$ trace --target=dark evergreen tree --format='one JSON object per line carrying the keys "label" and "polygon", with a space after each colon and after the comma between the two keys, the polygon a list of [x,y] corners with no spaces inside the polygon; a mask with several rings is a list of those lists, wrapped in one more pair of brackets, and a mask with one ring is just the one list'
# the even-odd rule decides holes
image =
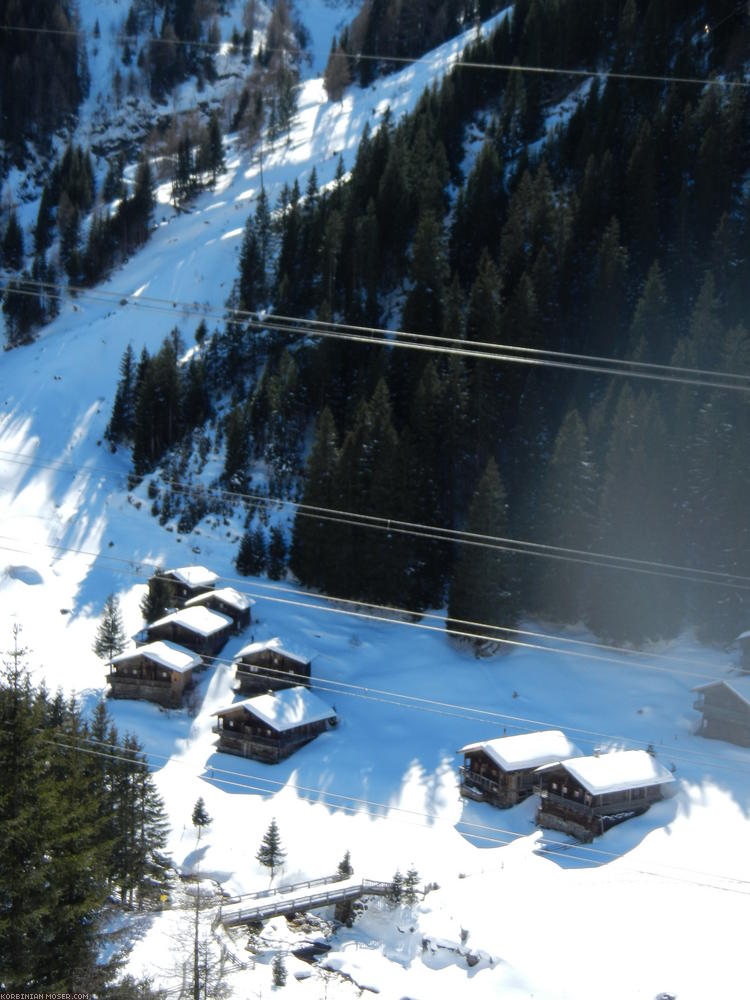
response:
{"label": "dark evergreen tree", "polygon": [[331,411],[326,407],[319,416],[313,441],[306,467],[305,486],[293,526],[290,554],[290,566],[295,575],[308,586],[324,587],[331,576],[333,562],[335,558],[335,528],[329,520],[315,517],[315,508],[332,508],[336,502],[335,479],[338,462],[337,432]]}
{"label": "dark evergreen tree", "polygon": [[283,958],[281,954],[277,953],[274,958],[272,964],[272,983],[275,988],[282,988],[286,983],[287,977],[287,973]]}
{"label": "dark evergreen tree", "polygon": [[450,587],[448,614],[448,629],[486,639],[503,638],[503,631],[495,632],[492,627],[513,628],[517,623],[519,600],[509,555],[493,546],[491,539],[505,536],[507,522],[506,497],[495,460],[491,458],[478,484],[468,511],[465,530],[476,539],[489,541],[489,546],[462,545],[458,557]]}
{"label": "dark evergreen tree", "polygon": [[268,557],[267,548],[262,527],[258,526],[253,530],[248,529],[243,536],[235,563],[238,572],[247,576],[259,576],[266,570]]}
{"label": "dark evergreen tree", "polygon": [[7,225],[4,232],[2,242],[2,262],[4,266],[14,271],[20,271],[23,265],[24,257],[24,243],[23,232],[18,221],[14,208],[10,213]]}
{"label": "dark evergreen tree", "polygon": [[256,860],[265,867],[270,869],[272,879],[276,870],[282,866],[286,856],[282,846],[277,823],[274,817],[269,825],[256,855]]}
{"label": "dark evergreen tree", "polygon": [[199,797],[194,806],[191,818],[192,824],[196,828],[198,841],[199,841],[204,828],[211,824],[212,819],[208,813],[203,798]]}
{"label": "dark evergreen tree", "polygon": [[108,661],[124,650],[127,641],[122,620],[122,616],[118,599],[111,593],[106,599],[93,648],[97,656]]}
{"label": "dark evergreen tree", "polygon": [[149,582],[148,589],[140,604],[140,609],[145,621],[149,624],[164,616],[172,602],[172,589],[167,579],[155,575]]}
{"label": "dark evergreen tree", "polygon": [[267,571],[269,579],[276,580],[282,579],[285,573],[287,553],[287,548],[281,528],[277,526],[273,526],[270,531],[270,537],[268,549],[268,554]]}

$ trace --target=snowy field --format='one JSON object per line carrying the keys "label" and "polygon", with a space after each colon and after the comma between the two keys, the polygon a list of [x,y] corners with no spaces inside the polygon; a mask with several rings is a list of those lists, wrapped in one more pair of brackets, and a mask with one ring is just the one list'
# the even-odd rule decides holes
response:
{"label": "snowy field", "polygon": [[[78,692],[88,709],[105,693],[105,668],[90,649],[106,595],[119,595],[130,634],[141,626],[138,607],[151,566],[202,563],[257,601],[252,628],[229,642],[219,663],[201,678],[197,715],[124,700],[108,704],[119,731],[133,731],[145,746],[171,820],[170,849],[178,870],[210,876],[230,895],[265,888],[269,878],[254,857],[270,818],[276,817],[287,856],[281,883],[331,874],[348,848],[358,877],[385,880],[415,864],[424,882],[438,885],[416,906],[392,910],[374,901],[353,927],[336,933],[327,964],[352,978],[327,977],[290,957],[284,997],[354,997],[362,985],[387,998],[544,998],[548,1000],[650,1000],[663,990],[684,1000],[743,995],[746,970],[744,939],[750,905],[750,751],[696,737],[691,687],[734,672],[731,656],[700,647],[688,636],[644,654],[607,653],[575,629],[559,637],[529,622],[507,653],[480,660],[444,640],[439,620],[414,624],[355,617],[284,585],[237,577],[233,567],[241,521],[213,528],[204,521],[190,536],[166,531],[150,515],[144,487],[127,494],[128,454],[103,445],[122,353],[128,343],[154,351],[176,322],[188,344],[202,316],[219,318],[235,274],[243,227],[260,185],[258,161],[229,136],[226,174],[183,215],[175,216],[162,189],[151,242],[91,295],[64,303],[60,316],[33,345],[3,355],[0,373],[0,600],[8,648],[12,622],[21,623],[36,681]],[[456,749],[466,743],[550,726],[563,729],[581,748],[654,745],[659,762],[676,769],[675,795],[586,846],[535,828],[533,801],[505,811],[459,799]],[[283,763],[272,767],[215,753],[212,713],[233,701],[231,657],[246,642],[279,636],[287,647],[311,656],[314,691],[337,710],[341,723]],[[388,106],[396,117],[412,108],[423,88],[447,68],[465,38],[445,46],[416,65],[330,105],[318,77],[304,81],[291,138],[266,151],[263,176],[273,205],[284,183],[304,186],[314,165],[321,185],[333,181],[339,154],[350,169],[365,122],[375,127]],[[170,947],[185,915],[175,910],[135,919],[131,971],[169,981]],[[255,968],[230,972],[235,998],[270,994],[272,952],[300,938],[281,917],[268,924]],[[318,1],[302,5],[315,29],[317,66],[347,8]],[[197,846],[190,811],[201,795],[214,821]],[[112,5],[81,3],[84,24]],[[247,957],[240,935],[236,954]]]}

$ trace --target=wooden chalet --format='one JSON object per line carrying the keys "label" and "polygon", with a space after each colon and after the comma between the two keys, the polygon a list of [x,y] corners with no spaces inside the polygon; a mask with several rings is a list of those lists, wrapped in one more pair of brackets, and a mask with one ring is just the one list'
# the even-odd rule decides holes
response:
{"label": "wooden chalet", "polygon": [[502,808],[513,806],[531,795],[537,782],[536,770],[539,766],[580,755],[580,751],[560,730],[551,730],[498,738],[466,745],[458,751],[465,759],[460,769],[460,795],[474,800],[487,802]]}
{"label": "wooden chalet", "polygon": [[187,566],[174,569],[160,570],[151,577],[148,584],[150,592],[157,581],[163,581],[168,584],[170,592],[170,599],[167,604],[176,608],[182,608],[188,600],[214,589],[218,577],[215,573],[203,566]]}
{"label": "wooden chalet", "polygon": [[240,633],[251,625],[251,608],[255,603],[255,601],[233,588],[227,587],[218,589],[207,591],[185,601],[184,607],[204,606],[227,616],[233,620],[235,632]]}
{"label": "wooden chalet", "polygon": [[561,831],[586,841],[627,819],[646,811],[652,803],[663,798],[665,787],[674,780],[673,774],[654,759],[651,754],[643,750],[626,750],[576,758],[546,765],[538,769],[536,790],[541,800],[535,819],[539,826]]}
{"label": "wooden chalet", "polygon": [[723,740],[743,746],[750,746],[750,677],[739,677],[728,680],[721,680],[701,685],[691,689],[698,695],[693,707],[702,713],[702,718],[697,731],[699,735],[709,738]]}
{"label": "wooden chalet", "polygon": [[195,606],[188,608],[182,608],[147,626],[146,633],[149,642],[164,640],[176,643],[199,654],[207,661],[219,653],[232,633],[234,625],[231,618],[202,606]]}
{"label": "wooden chalet", "polygon": [[169,641],[157,641],[112,658],[110,672],[107,679],[110,686],[110,696],[114,698],[143,699],[151,701],[168,708],[177,708],[181,705],[184,692],[193,685],[193,671],[203,664],[200,656]]}
{"label": "wooden chalet", "polygon": [[299,686],[257,696],[236,703],[215,713],[218,721],[212,730],[219,735],[217,750],[270,763],[275,763],[289,756],[321,733],[337,724],[336,712],[304,687]]}
{"label": "wooden chalet", "polygon": [[284,649],[279,638],[273,638],[264,642],[257,642],[247,645],[235,655],[237,685],[237,690],[250,694],[272,690],[279,690],[301,685],[309,687],[311,671],[311,661],[303,656]]}

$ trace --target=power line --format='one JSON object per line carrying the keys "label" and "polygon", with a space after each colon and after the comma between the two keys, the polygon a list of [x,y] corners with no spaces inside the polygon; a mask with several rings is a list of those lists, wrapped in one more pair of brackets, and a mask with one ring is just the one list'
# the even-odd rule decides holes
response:
{"label": "power line", "polygon": [[[458,67],[465,69],[511,73],[559,76],[587,79],[594,78],[673,85],[711,86],[729,89],[750,87],[750,83],[743,80],[732,80],[722,77],[677,76],[665,74],[642,74],[630,72],[598,69],[572,68],[487,62],[478,62],[456,57],[449,52],[445,54],[446,64],[443,68],[447,73]],[[214,42],[203,40],[190,40],[166,37],[130,35],[121,33],[114,36],[114,43],[124,45],[153,44],[220,51],[224,47],[237,48],[233,40]],[[410,66],[426,63],[435,57],[435,49],[414,57],[358,52],[342,54],[350,61],[365,61]],[[92,39],[91,33],[85,30],[49,28],[2,24],[0,31]],[[288,55],[291,50],[281,47],[264,47],[263,52]],[[478,38],[473,34],[463,42],[461,52],[469,49]],[[461,45],[461,34],[441,44],[438,48],[455,43]],[[716,30],[727,18],[711,29]]]}
{"label": "power line", "polygon": [[[449,824],[463,836],[505,846],[529,835],[497,826],[461,820],[455,823],[437,814],[379,802],[355,795],[333,792],[326,788],[306,785],[291,781],[269,778],[203,763],[202,768],[209,773],[206,779],[212,783],[256,792],[271,796],[277,790],[293,788],[300,798],[315,804],[319,802],[332,808],[352,814],[370,814],[373,809],[380,813],[379,818],[386,822],[410,822],[401,818],[407,816],[433,823]],[[63,749],[74,750],[106,759],[145,766],[153,772],[161,768],[146,761],[136,761],[121,754],[80,746],[81,743],[112,748],[112,743],[61,733],[56,741],[49,738],[45,741]],[[585,856],[573,853],[568,842],[552,839],[544,834],[545,844],[565,850],[565,857],[598,867],[623,858],[620,853],[582,844],[575,844],[576,851],[585,851]],[[682,866],[663,865],[661,867],[704,877],[722,879],[736,885],[750,885],[750,881],[721,873],[707,872]],[[728,891],[742,892],[741,890],[709,883],[694,883],[692,879],[627,866],[625,870]],[[189,766],[189,762],[184,758],[149,752],[144,749],[127,751],[132,754],[143,753],[150,757]],[[77,741],[71,744],[59,741],[72,739]],[[392,812],[398,813],[399,817],[391,817]],[[234,781],[229,778],[239,778],[244,780]]]}
{"label": "power line", "polygon": [[[571,655],[571,651],[542,643],[509,638],[508,635],[523,634],[547,638],[541,633],[527,633],[509,626],[497,626],[486,623],[454,618],[433,612],[424,612],[321,594],[276,588],[266,584],[256,583],[261,590],[277,589],[282,593],[305,598],[301,600],[245,589],[241,592],[247,596],[285,605],[372,621],[378,621],[472,640],[533,650],[558,655]],[[39,543],[45,548],[88,556],[95,561],[109,560],[124,564],[128,575],[139,576],[133,567],[149,564],[53,543]],[[714,676],[694,671],[684,671],[664,666],[630,660],[629,665],[645,669],[697,679],[715,680]],[[623,666],[623,661],[615,657],[574,650],[576,658]],[[32,554],[29,549],[0,545],[0,550],[25,554]],[[246,585],[242,578],[223,576],[219,580]],[[612,648],[602,644],[589,644],[611,653]],[[410,619],[435,620],[439,625]],[[14,537],[0,535],[3,540],[15,541]],[[562,637],[563,642],[577,642]],[[628,652],[624,647],[616,647],[623,652]],[[321,601],[329,604],[313,603]]]}
{"label": "power line", "polygon": [[[750,590],[750,576],[739,573],[732,573],[584,550],[514,538],[472,532],[373,514],[366,514],[304,503],[271,495],[224,489],[215,485],[205,486],[162,478],[161,483],[181,496],[213,496],[237,502],[252,503],[267,506],[293,507],[300,516],[328,522],[421,538],[442,543],[465,545],[612,570],[621,570],[656,576],[681,582],[713,585],[741,591]],[[0,449],[0,461],[28,468],[42,468],[54,471],[82,472],[126,484],[124,474],[109,471],[99,466],[86,466],[66,461],[31,458],[19,452]]]}
{"label": "power line", "polygon": [[750,393],[750,375],[618,359],[479,341],[444,338],[435,335],[314,320],[281,317],[228,307],[221,312],[184,301],[98,289],[94,291],[83,287],[23,278],[14,280],[13,294],[36,296],[41,292],[58,301],[65,301],[65,288],[77,298],[99,303],[127,305],[153,312],[168,312],[173,315],[177,307],[186,314],[221,321],[232,319],[245,323],[252,329],[301,337],[338,340],[388,348],[398,348],[426,353],[578,372],[602,376],[620,377],[713,389]]}

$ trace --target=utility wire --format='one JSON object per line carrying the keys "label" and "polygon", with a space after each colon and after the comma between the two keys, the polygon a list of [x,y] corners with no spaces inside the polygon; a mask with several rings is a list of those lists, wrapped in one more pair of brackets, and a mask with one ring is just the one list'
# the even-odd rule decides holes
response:
{"label": "utility wire", "polygon": [[[371,621],[376,621],[489,643],[534,650],[555,655],[575,655],[577,658],[622,666],[624,662],[616,657],[555,647],[542,642],[531,642],[507,637],[521,631],[507,626],[496,626],[486,623],[451,618],[447,615],[429,613],[321,594],[279,588],[280,592],[306,598],[302,600],[245,589],[241,592],[246,596],[284,605]],[[51,543],[37,543],[48,549],[88,556],[95,562],[105,559],[116,561],[129,567],[122,571],[129,575],[139,577],[134,567],[137,563],[133,561],[91,552],[79,548]],[[629,660],[627,664],[640,668],[697,679],[716,680],[714,676],[694,671],[685,671],[656,664]],[[29,555],[33,550],[7,545],[0,545],[0,550]],[[235,582],[245,585],[243,579],[224,576],[217,579],[227,582]],[[610,652],[612,648],[600,643],[599,648]],[[13,537],[0,535],[0,539],[15,541]],[[418,620],[423,618],[441,623],[435,624]],[[273,588],[260,583],[261,591]]]}
{"label": "utility wire", "polygon": [[[455,356],[543,368],[548,368],[706,388],[750,393],[750,375],[656,364],[554,351],[439,337],[432,335],[303,319],[294,320],[228,307],[221,312],[192,303],[100,289],[94,290],[68,285],[68,290],[78,298],[98,303],[126,305],[149,311],[174,314],[175,309],[219,321],[234,319],[254,329],[303,338],[328,339],[449,356]],[[10,289],[13,294],[37,296],[40,291],[57,301],[66,301],[63,284],[24,279],[13,279],[16,287]]]}
{"label": "utility wire", "polygon": [[[715,86],[729,89],[750,87],[750,83],[743,80],[731,80],[721,77],[680,76],[638,73],[600,69],[573,68],[470,61],[448,52],[442,57],[447,61],[444,68],[447,73],[457,67],[474,70],[572,77],[586,79],[595,77],[623,81],[648,82],[669,85]],[[232,40],[216,42],[120,34],[113,36],[116,44],[138,45],[140,41],[150,44],[219,50],[225,47],[236,48]],[[350,61],[365,61],[410,66],[426,63],[435,58],[435,50],[414,57],[358,52],[342,54]],[[88,39],[94,37],[86,30],[44,28],[2,24],[0,30],[9,32],[74,37]],[[476,33],[461,42],[461,34],[441,44],[440,48],[454,43],[463,51],[470,48],[477,40]],[[264,46],[264,52],[271,53],[289,54],[289,48]],[[715,26],[713,30],[722,25],[722,21]]]}
{"label": "utility wire", "polygon": [[[206,486],[166,479],[161,479],[164,485],[180,495],[189,496],[217,497],[230,501],[293,508],[300,517],[421,538],[444,543],[466,545],[606,569],[634,572],[690,583],[716,585],[741,591],[750,590],[750,576],[739,573],[732,573],[584,550],[513,538],[465,531],[379,515],[360,513],[308,504],[270,495],[228,490],[214,485]],[[125,475],[96,466],[84,466],[73,462],[32,458],[19,452],[0,449],[0,461],[28,468],[41,468],[53,471],[83,472],[89,475],[114,480],[125,488]]]}
{"label": "utility wire", "polygon": [[[504,846],[529,836],[506,828],[463,820],[455,822],[445,819],[437,814],[374,801],[354,795],[332,792],[319,786],[309,786],[290,781],[269,778],[205,764],[206,779],[214,784],[224,785],[271,796],[277,791],[292,788],[301,799],[352,814],[370,814],[374,810],[378,812],[381,820],[388,822],[411,822],[416,819],[428,821],[417,825],[423,827],[437,823],[451,825],[460,835]],[[112,747],[109,743],[61,733],[56,741],[48,738],[46,742],[64,749],[76,751],[102,758],[146,767],[153,773],[162,767],[116,753],[80,745]],[[568,842],[552,839],[545,834],[543,851],[548,854],[547,847],[559,848],[565,857],[597,867],[622,859],[622,854],[582,844],[575,845],[575,851],[584,851],[585,855],[573,853]],[[707,872],[682,866],[663,865],[658,867],[714,879],[720,879],[738,886],[745,885],[750,886],[750,880],[713,872]],[[706,887],[744,893],[737,889],[712,883],[698,883],[680,876],[624,866],[626,870]],[[190,767],[190,762],[186,758],[142,751],[127,751],[132,754],[145,752],[148,756]],[[244,779],[235,782],[228,777],[216,777],[217,774]],[[413,817],[411,821],[402,819],[406,816]],[[398,818],[389,814],[398,813]]]}

